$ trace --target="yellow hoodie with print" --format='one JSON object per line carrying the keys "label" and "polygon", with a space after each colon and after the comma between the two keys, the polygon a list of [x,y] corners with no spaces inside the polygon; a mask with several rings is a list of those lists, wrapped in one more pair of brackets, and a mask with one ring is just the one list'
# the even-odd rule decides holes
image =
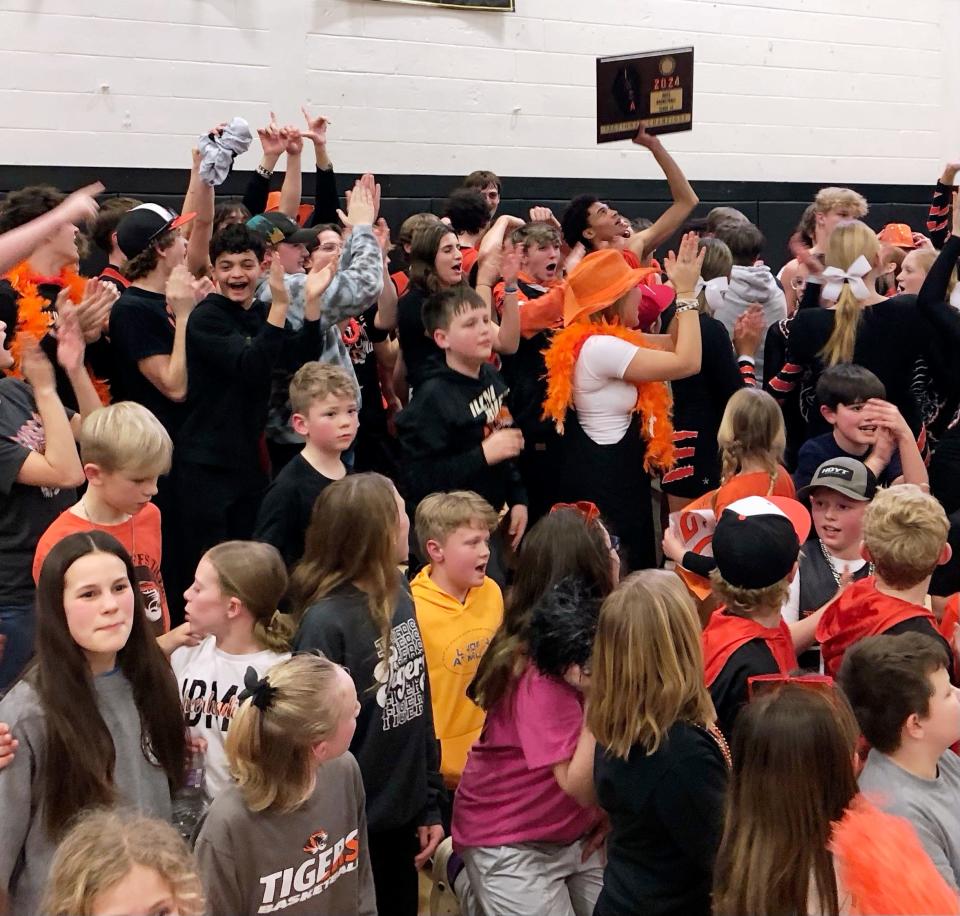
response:
{"label": "yellow hoodie with print", "polygon": [[486,576],[481,586],[471,589],[463,603],[439,588],[430,577],[428,565],[411,582],[417,620],[424,647],[430,685],[435,732],[441,744],[441,773],[447,786],[453,789],[457,785],[465,765],[469,749],[480,734],[484,721],[484,712],[466,696],[466,690],[475,675],[481,658],[503,618],[503,598],[498,584]]}

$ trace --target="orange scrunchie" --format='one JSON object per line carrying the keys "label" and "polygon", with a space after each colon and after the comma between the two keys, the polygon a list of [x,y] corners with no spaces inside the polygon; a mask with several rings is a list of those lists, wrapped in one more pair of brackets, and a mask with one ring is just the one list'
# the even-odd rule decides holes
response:
{"label": "orange scrunchie", "polygon": [[[21,360],[23,343],[28,337],[40,342],[54,327],[56,316],[55,307],[40,292],[28,262],[23,261],[3,276],[18,295],[16,332],[8,346],[14,361],[9,374],[22,378]],[[72,268],[66,268],[57,276],[60,284],[69,291],[69,300],[78,304],[83,298],[87,281]],[[91,374],[91,379],[102,404],[110,404],[109,384],[105,381]]]}
{"label": "orange scrunchie", "polygon": [[[549,347],[544,353],[547,370],[547,396],[544,402],[542,419],[553,419],[558,431],[562,433],[566,413],[574,404],[573,386],[574,368],[582,346],[592,336],[599,334],[617,337],[637,346],[655,349],[640,333],[606,321],[596,322],[578,322],[554,333]],[[636,383],[637,399],[634,409],[640,413],[642,421],[642,432],[647,445],[643,468],[649,472],[670,470],[676,461],[671,418],[672,398],[666,383],[657,381]]]}

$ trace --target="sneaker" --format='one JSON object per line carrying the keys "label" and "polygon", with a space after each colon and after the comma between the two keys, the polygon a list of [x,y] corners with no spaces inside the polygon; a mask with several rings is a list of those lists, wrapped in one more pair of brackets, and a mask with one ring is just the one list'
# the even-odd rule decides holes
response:
{"label": "sneaker", "polygon": [[431,878],[433,882],[429,902],[429,910],[430,916],[460,916],[461,912],[460,906],[447,872],[447,866],[453,851],[452,837],[446,837],[438,846],[432,860]]}

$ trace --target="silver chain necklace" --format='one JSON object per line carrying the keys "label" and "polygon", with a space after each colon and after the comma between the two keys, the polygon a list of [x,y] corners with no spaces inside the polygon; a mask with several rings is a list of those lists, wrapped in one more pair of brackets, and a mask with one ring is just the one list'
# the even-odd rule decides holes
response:
{"label": "silver chain necklace", "polygon": [[[841,575],[836,568],[833,562],[833,559],[825,547],[821,539],[818,538],[818,543],[822,554],[827,563],[838,589],[841,585]],[[868,565],[868,575],[873,575],[874,571],[874,565],[871,561]],[[851,572],[851,575],[855,575],[855,572]]]}

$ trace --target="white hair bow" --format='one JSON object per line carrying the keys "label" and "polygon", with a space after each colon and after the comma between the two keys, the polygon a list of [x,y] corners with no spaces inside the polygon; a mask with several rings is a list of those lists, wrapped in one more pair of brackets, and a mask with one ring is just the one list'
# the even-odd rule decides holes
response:
{"label": "white hair bow", "polygon": [[698,295],[701,291],[705,291],[705,298],[711,312],[715,312],[718,307],[722,304],[725,294],[729,287],[729,279],[725,276],[719,276],[705,282],[702,277],[698,278],[695,288],[695,294]]}
{"label": "white hair bow", "polygon": [[[844,283],[849,283],[854,296],[860,301],[869,298],[870,292],[863,279],[871,270],[871,265],[864,255],[860,255],[844,273],[840,268],[832,267],[825,268],[818,280],[823,284],[822,297],[828,301],[838,301]],[[817,283],[817,278],[812,276],[810,279]]]}

